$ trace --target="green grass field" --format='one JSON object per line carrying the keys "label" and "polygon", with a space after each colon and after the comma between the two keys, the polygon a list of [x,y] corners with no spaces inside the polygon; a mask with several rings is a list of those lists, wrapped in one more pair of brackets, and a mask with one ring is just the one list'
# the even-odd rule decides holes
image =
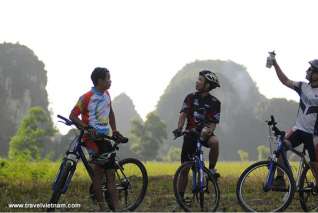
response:
{"label": "green grass field", "polygon": [[[27,209],[9,208],[7,204],[42,203],[47,203],[50,198],[51,192],[51,186],[59,167],[60,163],[46,161],[38,162],[17,162],[0,160],[0,211],[45,211],[45,209]],[[173,176],[177,168],[180,164],[176,163],[146,162],[145,164],[149,177],[149,183],[146,196],[142,204],[136,211],[150,211],[154,212],[163,211],[172,211],[176,206],[176,202],[174,197],[172,184],[173,180]],[[219,183],[221,194],[220,205],[218,211],[242,211],[236,199],[235,191],[236,187],[236,183],[243,170],[249,166],[252,162],[218,162],[217,168],[221,175]],[[60,203],[74,203],[81,204],[81,208],[65,209],[59,209],[62,211],[95,211],[99,209],[90,201],[88,193],[88,189],[91,182],[84,168],[82,163],[78,163],[78,167],[66,194],[62,195]],[[287,211],[301,211],[300,205],[298,200],[294,200]],[[176,210],[181,212],[181,209]]]}

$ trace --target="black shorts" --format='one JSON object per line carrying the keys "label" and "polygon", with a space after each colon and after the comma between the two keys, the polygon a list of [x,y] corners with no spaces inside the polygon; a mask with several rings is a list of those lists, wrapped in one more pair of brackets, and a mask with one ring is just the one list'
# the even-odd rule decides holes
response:
{"label": "black shorts", "polygon": [[[183,163],[187,161],[191,161],[192,160],[191,157],[194,156],[195,152],[196,152],[198,136],[196,134],[190,133],[185,135],[184,134],[184,139],[181,154],[181,163]],[[207,141],[202,141],[201,143],[203,146],[208,148],[209,147],[207,143]],[[214,136],[213,132],[211,135],[212,136]]]}
{"label": "black shorts", "polygon": [[287,138],[291,143],[293,147],[296,147],[303,143],[309,154],[310,161],[315,162],[316,160],[315,153],[315,149],[313,141],[313,135],[309,133],[305,132],[301,130],[296,130]]}
{"label": "black shorts", "polygon": [[[111,142],[107,141],[95,141],[96,144],[98,148],[98,153],[94,152],[89,152],[92,158],[96,157],[98,155],[109,152],[113,151],[113,146],[112,148]],[[113,158],[110,158],[108,162],[103,165],[103,168],[107,170],[108,169],[115,169],[116,167],[115,160],[114,156]]]}

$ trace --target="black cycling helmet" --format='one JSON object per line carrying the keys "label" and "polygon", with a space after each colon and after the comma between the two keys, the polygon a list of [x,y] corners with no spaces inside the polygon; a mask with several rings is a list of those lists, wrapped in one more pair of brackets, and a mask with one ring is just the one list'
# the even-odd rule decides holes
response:
{"label": "black cycling helmet", "polygon": [[217,87],[220,87],[220,85],[217,77],[215,73],[209,70],[203,70],[199,72],[199,75],[203,76],[210,85],[210,89],[213,89]]}
{"label": "black cycling helmet", "polygon": [[318,72],[318,59],[313,59],[315,60],[309,61],[309,63],[311,66],[312,71],[317,72]]}

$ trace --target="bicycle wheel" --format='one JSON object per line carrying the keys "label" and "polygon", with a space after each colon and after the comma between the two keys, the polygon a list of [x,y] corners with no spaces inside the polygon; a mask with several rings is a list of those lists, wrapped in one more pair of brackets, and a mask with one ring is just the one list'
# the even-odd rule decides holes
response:
{"label": "bicycle wheel", "polygon": [[[54,185],[55,185],[54,189],[55,188],[49,202],[51,204],[57,204],[62,193],[63,193],[63,189],[67,179],[70,173],[73,163],[70,161],[64,161],[61,165],[60,169],[55,182]],[[55,210],[56,209],[52,207],[47,209],[48,212],[51,212]]]}
{"label": "bicycle wheel", "polygon": [[316,185],[315,179],[311,170],[308,166],[306,166],[303,171],[300,177],[299,184],[299,189],[300,203],[303,210],[307,212],[317,212],[318,210],[318,194],[316,190],[314,189]]}
{"label": "bicycle wheel", "polygon": [[146,169],[143,164],[139,160],[132,158],[127,158],[119,161],[119,165],[121,168],[116,169],[116,186],[118,190],[118,194],[119,200],[118,205],[120,211],[132,211],[136,209],[140,205],[143,200],[145,196],[148,184],[148,177]]}
{"label": "bicycle wheel", "polygon": [[242,208],[246,211],[267,212],[271,212],[282,211],[286,209],[292,200],[295,191],[295,187],[294,180],[292,176],[287,170],[276,163],[274,163],[275,172],[272,178],[276,175],[279,170],[284,176],[285,186],[280,187],[276,186],[277,187],[272,186],[268,189],[265,188],[265,185],[269,177],[269,171],[270,161],[260,161],[250,166],[243,172],[238,181],[236,191],[237,198]]}
{"label": "bicycle wheel", "polygon": [[206,168],[204,166],[203,172],[204,176],[203,181],[203,192],[200,192],[199,187],[199,183],[200,176],[198,172],[194,162],[186,162],[179,167],[174,176],[173,184],[174,192],[176,199],[177,203],[186,211],[193,212],[203,211],[207,212],[212,211],[216,211],[219,205],[220,193],[218,185],[216,181],[212,176],[211,172]]}

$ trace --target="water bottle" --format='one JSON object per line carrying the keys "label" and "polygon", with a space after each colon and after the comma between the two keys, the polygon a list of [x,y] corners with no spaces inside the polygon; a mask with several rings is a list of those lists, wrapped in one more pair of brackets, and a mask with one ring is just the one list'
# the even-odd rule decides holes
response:
{"label": "water bottle", "polygon": [[273,60],[275,59],[275,55],[276,55],[274,51],[270,52],[267,53],[269,53],[269,57],[268,55],[266,62],[266,66],[267,68],[271,68],[273,64]]}

